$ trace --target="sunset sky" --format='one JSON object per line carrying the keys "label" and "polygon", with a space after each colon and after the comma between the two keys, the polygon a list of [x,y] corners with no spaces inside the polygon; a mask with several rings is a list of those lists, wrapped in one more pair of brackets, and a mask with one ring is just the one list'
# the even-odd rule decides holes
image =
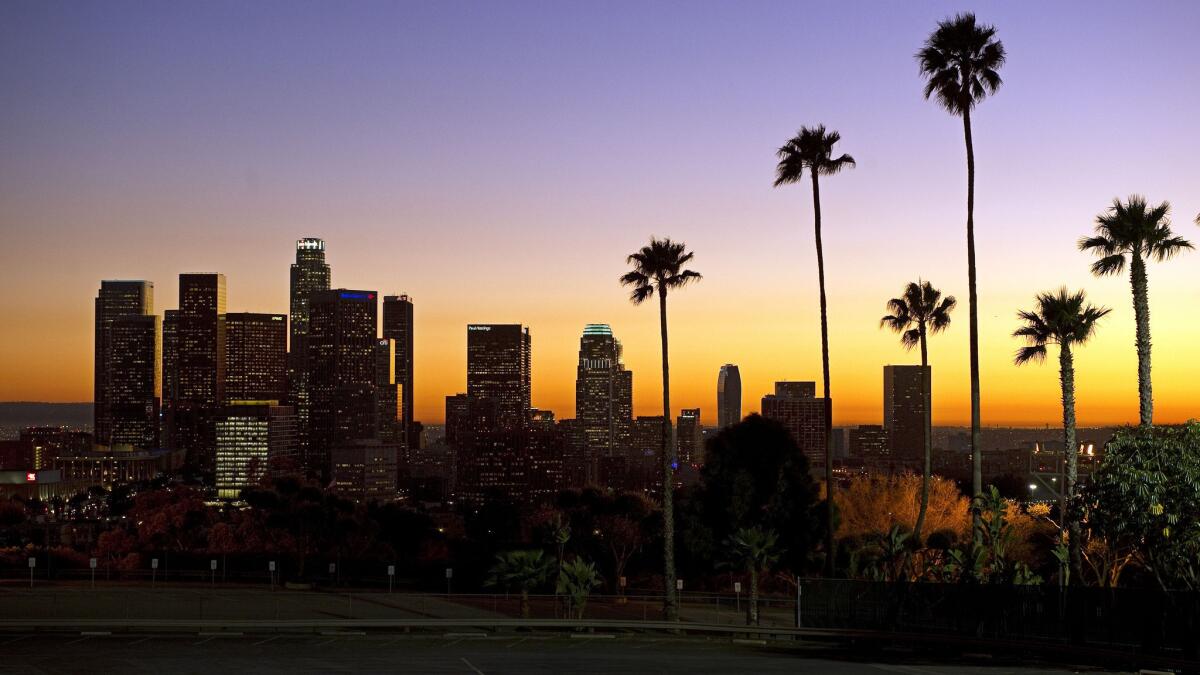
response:
{"label": "sunset sky", "polygon": [[[363,2],[93,3],[8,0],[0,5],[0,400],[88,401],[92,395],[93,302],[101,278],[153,280],[156,312],[175,307],[179,272],[217,271],[227,275],[229,311],[288,311],[288,267],[299,236],[324,237],[335,286],[410,293],[416,301],[416,417],[440,422],[446,395],[464,390],[467,322],[525,323],[533,333],[533,405],[572,417],[578,338],[585,323],[611,323],[634,373],[636,414],[661,413],[657,306],[632,307],[618,282],[626,256],[654,234],[686,241],[705,280],[670,298],[673,404],[702,409],[706,424],[715,422],[715,384],[721,363],[740,365],[747,413],[778,379],[821,380],[811,195],[805,185],[773,190],[774,150],[803,124],[823,123],[840,132],[858,167],[822,182],[835,424],[879,423],[883,364],[913,362],[894,335],[877,328],[886,300],[920,276],[961,300],[950,330],[932,341],[936,425],[968,422],[964,148],[961,122],[924,99],[913,54],[940,17],[968,8],[997,27],[1009,54],[1003,89],[974,116],[984,424],[1061,424],[1056,366],[1011,366],[1016,310],[1031,307],[1034,293],[1066,284],[1113,308],[1093,343],[1077,352],[1079,418],[1082,425],[1137,421],[1133,314],[1127,277],[1094,279],[1075,243],[1114,198],[1136,192],[1171,202],[1175,231],[1200,244],[1200,50],[1195,49],[1200,3],[1029,3]],[[1200,250],[1150,268],[1156,419],[1165,423],[1200,415]]]}

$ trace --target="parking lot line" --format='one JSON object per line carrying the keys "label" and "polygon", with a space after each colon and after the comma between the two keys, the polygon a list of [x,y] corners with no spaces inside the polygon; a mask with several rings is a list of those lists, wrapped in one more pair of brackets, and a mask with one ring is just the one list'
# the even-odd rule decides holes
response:
{"label": "parking lot line", "polygon": [[476,667],[469,661],[465,657],[461,658],[461,659],[465,665],[478,675],[485,675],[481,670]]}

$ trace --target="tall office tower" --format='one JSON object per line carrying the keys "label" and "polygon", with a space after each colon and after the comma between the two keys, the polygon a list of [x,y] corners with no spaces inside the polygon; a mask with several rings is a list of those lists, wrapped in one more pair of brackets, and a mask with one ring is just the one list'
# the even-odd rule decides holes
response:
{"label": "tall office tower", "polygon": [[887,459],[889,455],[889,441],[887,429],[880,425],[862,425],[849,429],[850,445],[850,457],[855,460],[871,463]]}
{"label": "tall office tower", "polygon": [[463,433],[467,411],[467,396],[464,392],[453,395],[448,395],[445,399],[445,440],[448,445],[453,446],[459,443]]}
{"label": "tall office tower", "polygon": [[161,447],[174,449],[178,447],[174,437],[175,421],[174,403],[178,397],[177,366],[176,359],[179,351],[178,346],[177,331],[179,324],[179,309],[165,310],[162,323],[161,352],[161,400],[160,441]]}
{"label": "tall office tower", "polygon": [[475,401],[493,400],[496,407],[494,414],[496,428],[508,431],[518,431],[525,428],[530,418],[531,402],[531,339],[528,327],[514,324],[472,324],[467,327],[467,397]]}
{"label": "tall office tower", "polygon": [[924,446],[924,419],[925,411],[922,382],[926,369],[919,365],[886,365],[883,369],[883,427],[887,430],[890,453],[894,459],[913,461],[923,458]]}
{"label": "tall office tower", "polygon": [[219,498],[237,498],[243,489],[253,486],[265,476],[293,471],[297,468],[295,416],[292,407],[279,405],[273,400],[232,400],[225,406],[215,422],[216,449],[215,466],[215,481]]}
{"label": "tall office tower", "polygon": [[687,464],[698,465],[703,463],[703,454],[704,450],[703,431],[701,425],[701,411],[697,408],[691,409],[682,409],[677,420],[677,455],[681,464]]}
{"label": "tall office tower", "polygon": [[290,269],[290,339],[288,357],[289,402],[294,406],[297,417],[298,443],[302,456],[307,452],[311,401],[307,360],[307,337],[309,329],[309,297],[316,292],[329,290],[331,285],[331,274],[329,265],[325,262],[325,242],[318,238],[303,238],[296,242],[295,260]]}
{"label": "tall office tower", "polygon": [[348,441],[335,447],[331,455],[331,487],[342,497],[358,502],[381,502],[394,501],[398,495],[397,476],[397,446],[374,439]]}
{"label": "tall office tower", "polygon": [[402,394],[402,427],[406,443],[409,448],[417,447],[415,435],[417,431],[413,418],[414,338],[413,301],[406,293],[398,296],[386,296],[383,302],[382,337],[395,340],[395,380]]}
{"label": "tall office tower", "polygon": [[112,420],[109,438],[109,446],[126,444],[144,449],[155,449],[158,445],[159,434],[160,346],[160,322],[157,316],[122,315],[113,319],[108,330],[108,351],[106,368],[108,381],[107,404]]}
{"label": "tall office tower", "polygon": [[628,456],[626,472],[627,489],[641,493],[653,499],[657,499],[661,496],[663,483],[663,466],[661,455],[664,417],[660,416],[639,416],[635,418],[632,428],[632,449]]}
{"label": "tall office tower", "polygon": [[215,471],[215,423],[224,399],[225,367],[225,322],[226,288],[224,275],[211,273],[179,275],[179,310],[167,314],[168,324],[166,330],[174,349],[164,360],[167,366],[169,423],[168,435],[173,449],[184,450],[188,465],[206,472]]}
{"label": "tall office tower", "polygon": [[[110,396],[117,384],[110,379],[110,356],[113,351],[110,344],[110,332],[114,320],[122,316],[153,316],[153,283],[146,281],[132,281],[104,280],[101,285],[95,301],[94,402],[93,428],[96,442],[102,445],[111,445],[115,426],[119,427],[126,423],[124,419],[115,419]],[[127,436],[126,429],[122,428],[120,435]],[[133,422],[133,426],[140,427],[141,423]],[[155,391],[153,398],[157,400],[158,395]],[[159,372],[155,363],[154,372]]]}
{"label": "tall office tower", "polygon": [[722,429],[742,421],[741,411],[742,393],[740,374],[738,366],[733,364],[725,364],[720,369],[717,384],[717,415],[718,429]]}
{"label": "tall office tower", "polygon": [[386,443],[403,446],[405,439],[403,432],[402,407],[403,395],[402,385],[398,384],[396,376],[395,340],[387,338],[383,338],[376,341],[374,356],[375,368],[376,428],[377,438]]}
{"label": "tall office tower", "polygon": [[530,499],[537,503],[550,503],[565,487],[564,463],[565,437],[564,430],[559,428],[552,411],[534,409],[531,413],[531,418],[525,451],[527,459],[528,492]]}
{"label": "tall office tower", "polygon": [[375,403],[377,300],[375,291],[338,289],[311,293],[308,304],[307,358],[308,384],[311,395],[311,408],[309,422],[309,444],[305,461],[307,469],[327,479],[330,474],[330,454],[333,448],[355,440],[372,439],[375,435],[376,407]]}
{"label": "tall office tower", "polygon": [[286,360],[287,316],[280,314],[246,313],[227,313],[225,317],[225,371],[224,398],[225,402],[240,400],[272,400],[282,403],[287,397],[287,365]]}
{"label": "tall office tower", "polygon": [[610,327],[605,324],[589,324],[584,327],[580,342],[576,384],[576,428],[582,435],[584,457],[580,458],[588,468],[587,477],[594,480],[594,465],[597,458],[624,454],[629,445],[632,425],[632,372],[625,369],[621,360],[622,344],[613,337]]}
{"label": "tall office tower", "polygon": [[829,399],[815,397],[815,382],[775,382],[775,394],[767,394],[762,398],[761,409],[763,417],[778,421],[791,432],[800,448],[808,458],[812,472],[823,471],[825,464],[825,414]]}

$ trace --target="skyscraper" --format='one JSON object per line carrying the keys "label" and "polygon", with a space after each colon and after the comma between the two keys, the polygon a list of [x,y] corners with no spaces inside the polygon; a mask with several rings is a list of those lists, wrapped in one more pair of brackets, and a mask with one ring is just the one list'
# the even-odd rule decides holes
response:
{"label": "skyscraper", "polygon": [[[111,396],[117,387],[128,393],[137,388],[112,381],[110,368],[120,364],[120,360],[110,361],[113,351],[110,343],[112,323],[120,316],[153,316],[153,282],[144,281],[104,280],[101,284],[95,303],[94,402],[94,428],[96,443],[110,446],[115,428],[120,429],[119,435],[127,436],[127,423],[132,422],[122,417],[115,417]],[[156,360],[152,365],[151,379],[157,384],[158,365]],[[152,406],[156,417],[158,393],[156,389],[153,393],[154,402],[142,401]],[[133,411],[129,408],[122,408],[121,416]],[[133,421],[134,426],[140,428],[141,422]],[[144,381],[144,373],[136,379]],[[143,419],[139,413],[137,420]]]}
{"label": "skyscraper", "polygon": [[523,430],[529,419],[531,407],[531,339],[528,327],[514,324],[472,324],[467,327],[467,397],[474,401],[491,400],[496,404],[495,421],[497,428],[508,430]]}
{"label": "skyscraper", "polygon": [[283,403],[287,396],[287,366],[286,362],[287,316],[280,314],[246,313],[228,313],[225,318],[226,374],[224,389],[224,401],[247,400],[272,400]]}
{"label": "skyscraper", "polygon": [[242,490],[253,485],[273,471],[295,469],[291,465],[296,459],[295,419],[292,407],[277,405],[276,401],[249,401],[230,401],[215,422],[216,449],[215,456],[215,482],[219,498],[237,498]]}
{"label": "skyscraper", "polygon": [[809,459],[811,471],[823,470],[825,463],[825,411],[830,399],[815,397],[815,382],[782,381],[775,383],[775,393],[763,396],[761,409],[763,417],[776,420],[791,432],[800,448]]}
{"label": "skyscraper", "polygon": [[106,367],[106,405],[110,422],[107,439],[110,446],[126,444],[145,449],[155,449],[158,445],[160,371],[158,365],[160,356],[159,341],[160,325],[158,316],[126,314],[115,317],[108,326]]}
{"label": "skyscraper", "polygon": [[692,464],[697,465],[703,463],[703,453],[704,449],[703,434],[701,423],[701,411],[697,408],[681,410],[677,420],[677,440],[679,461],[683,464]]}
{"label": "skyscraper", "polygon": [[375,356],[376,435],[381,441],[394,445],[404,445],[404,439],[402,417],[403,387],[398,384],[396,374],[395,341],[389,338],[382,338],[376,341]]}
{"label": "skyscraper", "polygon": [[323,477],[329,477],[330,453],[334,447],[344,445],[350,441],[375,438],[376,430],[376,358],[377,294],[373,291],[338,289],[313,292],[308,299],[308,330],[306,336],[308,383],[311,394],[311,410],[309,422],[309,445],[305,462],[308,469]]}
{"label": "skyscraper", "polygon": [[[630,443],[632,419],[632,372],[625,369],[621,360],[622,350],[620,342],[614,338],[610,327],[605,324],[589,324],[584,327],[580,342],[576,387],[576,425],[583,437],[586,464],[593,465],[596,458],[624,454]],[[588,477],[594,477],[594,472],[588,471]]]}
{"label": "skyscraper", "polygon": [[402,399],[402,428],[407,446],[411,449],[417,445],[414,435],[416,429],[413,423],[414,338],[413,301],[406,293],[398,296],[386,296],[383,302],[382,337],[392,339],[395,343],[394,355],[395,363],[395,382],[400,388]]}
{"label": "skyscraper", "polygon": [[740,374],[738,366],[733,364],[726,364],[720,367],[717,384],[717,416],[718,428],[723,429],[742,420],[741,409],[742,394]]}
{"label": "skyscraper", "polygon": [[325,242],[318,238],[303,238],[296,242],[295,261],[290,268],[290,339],[288,355],[288,370],[289,402],[293,405],[297,417],[298,443],[302,455],[307,453],[311,399],[307,359],[307,337],[309,329],[309,297],[316,292],[329,290],[331,283],[330,267],[325,260]]}
{"label": "skyscraper", "polygon": [[890,453],[895,460],[914,461],[923,458],[924,442],[924,418],[925,410],[922,385],[924,369],[918,365],[886,365],[883,369],[883,427],[887,430]]}
{"label": "skyscraper", "polygon": [[179,306],[177,311],[167,313],[167,333],[173,350],[166,358],[169,401],[168,434],[173,449],[184,450],[188,465],[206,472],[215,470],[215,423],[224,399],[225,369],[225,324],[226,288],[224,275],[212,273],[181,274],[179,278]]}

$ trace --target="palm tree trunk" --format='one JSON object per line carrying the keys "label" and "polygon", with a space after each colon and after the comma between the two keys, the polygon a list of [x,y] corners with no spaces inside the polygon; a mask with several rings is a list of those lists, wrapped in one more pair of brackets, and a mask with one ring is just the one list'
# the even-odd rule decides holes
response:
{"label": "palm tree trunk", "polygon": [[674,451],[673,453],[669,381],[668,335],[667,324],[667,299],[665,286],[660,283],[657,288],[660,302],[660,324],[662,359],[663,401],[663,417],[661,457],[663,474],[662,501],[663,528],[664,590],[664,616],[667,621],[674,621],[678,619],[678,606],[676,596],[676,576],[674,554],[673,475]]}
{"label": "palm tree trunk", "polygon": [[928,507],[931,475],[931,376],[928,366],[926,331],[923,323],[920,327],[920,340],[922,375],[922,391],[924,414],[923,424],[924,428],[922,488],[918,515],[913,532],[913,540],[919,548],[922,543],[922,533]]}
{"label": "palm tree trunk", "polygon": [[1081,578],[1081,536],[1080,525],[1074,517],[1069,516],[1075,494],[1077,475],[1077,453],[1074,380],[1073,357],[1069,342],[1060,346],[1060,375],[1062,394],[1064,433],[1064,452],[1065,462],[1064,511],[1061,517],[1067,525],[1070,568],[1070,577],[1073,583],[1077,583]]}
{"label": "palm tree trunk", "polygon": [[748,625],[759,625],[758,595],[759,577],[757,568],[753,566],[750,570],[750,596],[748,606]]}
{"label": "palm tree trunk", "polygon": [[530,619],[530,609],[529,592],[527,588],[522,588],[520,596],[520,610],[521,618],[526,619]]}
{"label": "palm tree trunk", "polygon": [[1153,405],[1151,375],[1151,347],[1148,299],[1148,283],[1144,261],[1140,255],[1136,253],[1132,256],[1131,267],[1131,280],[1136,328],[1136,348],[1138,359],[1139,409],[1141,426],[1149,426],[1153,424]]}
{"label": "palm tree trunk", "polygon": [[826,556],[824,571],[826,577],[834,577],[835,550],[834,523],[833,517],[834,503],[833,497],[834,487],[832,465],[832,406],[830,377],[827,313],[821,229],[821,213],[818,175],[816,171],[810,171],[813,189],[815,242],[818,268],[823,382],[825,403],[824,410],[825,479],[826,489]]}
{"label": "palm tree trunk", "polygon": [[[978,311],[973,213],[974,203],[974,181],[975,175],[974,154],[970,114],[968,110],[963,112],[964,132],[967,158],[968,178],[967,205],[967,234],[970,374],[971,422],[972,481],[973,497],[978,498],[982,493],[982,464],[978,329]],[[978,504],[973,501],[972,512],[975,537],[978,542],[981,535],[979,528],[981,516]]]}

